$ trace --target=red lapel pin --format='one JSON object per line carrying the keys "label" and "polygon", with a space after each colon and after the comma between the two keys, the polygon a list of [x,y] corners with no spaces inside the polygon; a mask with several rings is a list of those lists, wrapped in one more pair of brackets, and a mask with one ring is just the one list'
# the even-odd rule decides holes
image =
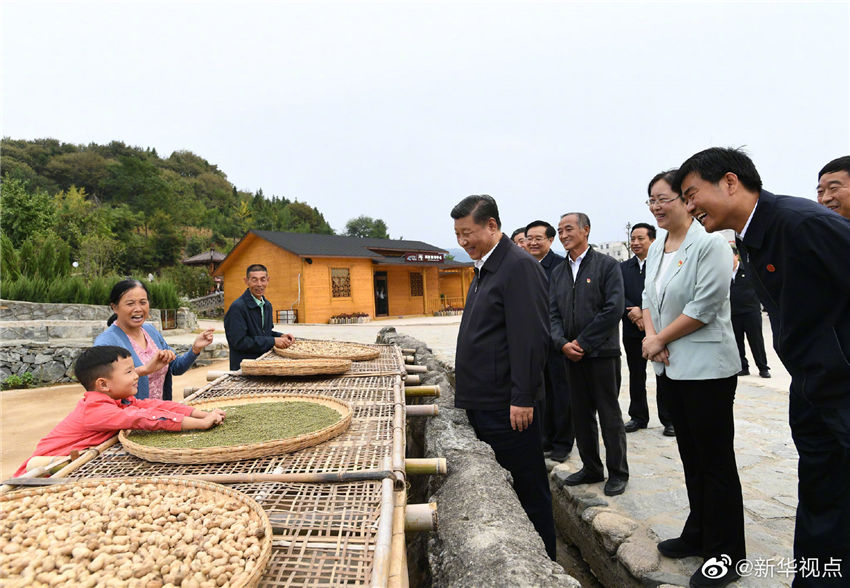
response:
{"label": "red lapel pin", "polygon": [[772,273],[776,271],[776,269],[774,265],[772,264],[767,264],[766,268],[768,272],[770,272]]}

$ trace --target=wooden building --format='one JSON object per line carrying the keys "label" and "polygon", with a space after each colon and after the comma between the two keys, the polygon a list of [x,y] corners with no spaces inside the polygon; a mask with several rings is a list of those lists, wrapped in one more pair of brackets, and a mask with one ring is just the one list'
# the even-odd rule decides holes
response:
{"label": "wooden building", "polygon": [[445,260],[446,250],[419,241],[365,238],[328,235],[263,231],[249,231],[216,269],[216,275],[223,276],[224,302],[226,308],[245,291],[244,279],[246,268],[253,263],[264,264],[269,270],[270,281],[265,294],[275,310],[277,322],[326,323],[332,316],[360,313],[373,317],[429,314],[448,308],[462,308],[473,273],[472,264]]}

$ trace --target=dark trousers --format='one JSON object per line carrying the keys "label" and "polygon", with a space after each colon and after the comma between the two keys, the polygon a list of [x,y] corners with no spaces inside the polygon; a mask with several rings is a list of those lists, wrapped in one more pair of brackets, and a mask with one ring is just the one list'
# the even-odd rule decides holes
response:
{"label": "dark trousers", "polygon": [[545,395],[538,403],[541,414],[543,445],[543,450],[551,450],[557,453],[568,453],[572,450],[574,442],[574,434],[571,414],[570,395],[565,364],[566,358],[557,350],[551,348],[544,373]]}
{"label": "dark trousers", "polygon": [[[792,382],[790,398],[790,424],[794,441],[799,455],[798,470],[798,503],[794,542],[794,555],[799,570],[800,562],[807,558],[816,558],[820,572],[820,578],[798,571],[793,583],[794,587],[813,586],[850,586],[850,408],[815,407],[797,389],[796,383]],[[824,566],[840,559],[841,577],[824,578]]]}
{"label": "dark trousers", "polygon": [[539,422],[536,413],[530,426],[521,432],[511,429],[509,407],[502,410],[491,411],[485,410],[467,410],[467,416],[478,438],[490,445],[499,464],[512,474],[514,489],[523,508],[543,541],[547,553],[553,561],[556,556],[556,541],[550,489],[540,441]]}
{"label": "dark trousers", "polygon": [[733,563],[746,557],[742,492],[734,452],[734,432],[733,405],[738,376],[707,380],[673,380],[663,374],[657,377],[658,386],[667,389],[679,452],[683,466],[690,509],[681,537],[687,544],[702,550],[704,557],[718,557],[724,554],[730,556]]}
{"label": "dark trousers", "polygon": [[[629,380],[630,402],[628,412],[632,419],[644,425],[649,422],[649,411],[647,402],[646,379],[647,360],[642,357],[642,339],[631,337],[622,337],[629,371]],[[667,398],[661,387],[657,387],[656,394],[657,409],[660,422],[665,426],[672,424],[672,419]]]}
{"label": "dark trousers", "polygon": [[748,369],[749,365],[746,357],[744,340],[746,335],[755,363],[760,372],[769,369],[767,362],[762,329],[762,316],[760,312],[755,311],[753,312],[738,314],[732,314],[731,320],[743,369]]}
{"label": "dark trousers", "polygon": [[621,382],[621,363],[619,357],[605,357],[601,358],[584,358],[578,362],[566,361],[570,388],[576,443],[584,467],[591,475],[604,475],[599,452],[599,436],[596,417],[598,413],[602,437],[606,452],[606,462],[609,477],[628,479],[629,475],[626,454],[626,439],[621,410],[617,399]]}

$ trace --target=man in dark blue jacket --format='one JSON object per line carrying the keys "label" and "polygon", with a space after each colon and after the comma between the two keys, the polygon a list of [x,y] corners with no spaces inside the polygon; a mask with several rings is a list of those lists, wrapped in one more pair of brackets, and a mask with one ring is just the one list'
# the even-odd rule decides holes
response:
{"label": "man in dark blue jacket", "polygon": [[[770,316],[776,351],[791,375],[789,422],[798,453],[798,504],[794,544],[795,558],[798,568],[793,586],[846,586],[850,575],[850,270],[850,221],[810,200],[787,196],[776,196],[762,189],[762,181],[751,159],[738,149],[712,148],[691,156],[678,170],[672,189],[683,196],[690,212],[709,232],[724,229],[736,230],[738,248],[761,301]],[[819,577],[801,572],[801,564],[816,562],[821,573]],[[829,565],[840,568],[839,574],[827,577],[821,572]]]}
{"label": "man in dark blue jacket", "polygon": [[752,283],[749,273],[740,262],[739,252],[733,247],[735,266],[730,289],[731,320],[742,366],[739,376],[746,376],[750,375],[748,362],[745,349],[745,337],[749,342],[750,349],[761,378],[771,378],[765,350],[762,328],[762,317],[761,304]]}
{"label": "man in dark blue jacket", "polygon": [[232,303],[224,317],[224,326],[229,348],[230,370],[239,370],[242,359],[255,359],[274,347],[287,348],[295,338],[291,335],[273,331],[273,315],[272,304],[263,296],[270,280],[267,268],[260,264],[254,264],[247,267],[245,282],[247,288],[243,294]]}
{"label": "man in dark blue jacket", "polygon": [[623,493],[627,485],[629,473],[626,455],[626,439],[618,397],[621,380],[620,350],[618,325],[624,309],[623,281],[618,262],[614,258],[594,251],[589,245],[590,221],[585,213],[568,213],[562,216],[558,226],[558,235],[569,257],[553,272],[549,292],[550,335],[554,344],[568,358],[567,369],[576,441],[583,465],[582,469],[566,478],[566,485],[588,484],[603,481],[604,473],[599,451],[599,436],[596,419],[598,413],[605,448],[608,479],[604,487],[605,494],[611,496]]}
{"label": "man in dark blue jacket", "polygon": [[541,446],[540,423],[535,408],[535,395],[542,383],[548,338],[545,272],[530,255],[513,244],[507,236],[502,234],[497,205],[493,197],[483,195],[464,198],[451,211],[458,243],[475,263],[475,276],[470,286],[458,334],[455,362],[455,406],[464,409],[478,438],[490,445],[499,464],[511,473],[515,490],[522,506],[542,539],[548,555],[554,560],[556,545],[550,490]]}
{"label": "man in dark blue jacket", "polygon": [[[565,358],[550,342],[544,374],[544,391],[543,398],[538,398],[538,406],[543,432],[543,443],[544,455],[553,461],[562,462],[566,460],[573,447],[574,437],[570,404],[569,386],[567,382]],[[551,280],[552,271],[564,262],[564,258],[550,249],[557,231],[552,225],[542,220],[537,220],[528,224],[525,230],[527,252],[538,261],[546,273],[547,280]]]}
{"label": "man in dark blue jacket", "polygon": [[[622,338],[629,371],[629,383],[630,403],[628,412],[631,418],[625,425],[625,433],[631,433],[647,427],[649,420],[646,385],[647,359],[643,357],[642,342],[645,335],[642,310],[642,297],[645,279],[645,265],[649,247],[656,237],[656,227],[647,223],[637,223],[632,228],[630,234],[630,247],[635,256],[619,264],[624,284],[625,308],[622,319]],[[663,435],[672,437],[676,435],[667,401],[662,389],[657,389],[656,402],[659,419],[663,426]]]}

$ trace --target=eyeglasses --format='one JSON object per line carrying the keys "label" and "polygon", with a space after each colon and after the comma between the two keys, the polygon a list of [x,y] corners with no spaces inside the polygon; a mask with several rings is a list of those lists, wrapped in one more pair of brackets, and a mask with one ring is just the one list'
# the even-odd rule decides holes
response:
{"label": "eyeglasses", "polygon": [[665,198],[649,199],[644,202],[649,208],[651,208],[657,205],[665,205],[675,200],[679,199],[679,197],[675,197],[671,198]]}

